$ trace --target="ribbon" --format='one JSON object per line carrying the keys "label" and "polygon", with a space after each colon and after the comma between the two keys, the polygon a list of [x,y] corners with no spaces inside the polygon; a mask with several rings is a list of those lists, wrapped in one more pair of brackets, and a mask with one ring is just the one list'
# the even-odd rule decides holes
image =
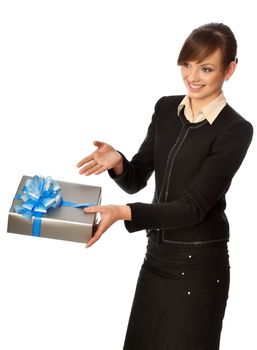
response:
{"label": "ribbon", "polygon": [[61,206],[66,207],[81,208],[85,208],[96,204],[88,203],[78,204],[73,202],[65,201],[63,199],[61,191],[61,188],[56,181],[49,176],[46,179],[42,176],[35,175],[32,179],[27,179],[25,184],[22,190],[22,193],[15,196],[15,199],[24,201],[22,203],[14,206],[15,211],[23,216],[26,220],[30,220],[34,218],[32,230],[32,235],[40,237],[41,223],[41,219],[43,215],[47,213],[50,208],[58,208]]}

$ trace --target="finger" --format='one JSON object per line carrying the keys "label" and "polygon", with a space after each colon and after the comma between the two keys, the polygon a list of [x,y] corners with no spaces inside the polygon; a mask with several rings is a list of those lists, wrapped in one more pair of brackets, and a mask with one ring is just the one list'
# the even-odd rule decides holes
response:
{"label": "finger", "polygon": [[102,167],[98,169],[100,170],[95,171],[94,174],[97,175],[101,174],[102,173],[107,170],[107,167],[103,166],[100,166]]}
{"label": "finger", "polygon": [[104,232],[104,231],[101,227],[101,222],[100,222],[95,233],[91,239],[87,242],[86,247],[87,248],[88,248],[93,245],[96,241],[98,241]]}
{"label": "finger", "polygon": [[94,244],[94,243],[100,239],[101,235],[99,236],[94,235],[87,243],[86,246],[86,248],[88,248]]}
{"label": "finger", "polygon": [[93,160],[91,161],[85,165],[85,166],[81,168],[79,172],[81,175],[84,174],[89,170],[96,166],[97,163]]}
{"label": "finger", "polygon": [[98,164],[96,164],[96,165],[87,170],[84,174],[87,176],[88,176],[95,173],[97,171],[101,168],[102,168],[102,165]]}
{"label": "finger", "polygon": [[102,206],[89,206],[91,207],[84,208],[84,212],[87,213],[93,213],[102,212]]}
{"label": "finger", "polygon": [[99,147],[103,146],[104,143],[100,141],[95,140],[93,143],[95,146],[99,148]]}
{"label": "finger", "polygon": [[80,167],[84,165],[84,164],[89,162],[93,160],[94,159],[93,157],[93,153],[91,154],[88,156],[87,156],[81,160],[77,163],[77,167]]}

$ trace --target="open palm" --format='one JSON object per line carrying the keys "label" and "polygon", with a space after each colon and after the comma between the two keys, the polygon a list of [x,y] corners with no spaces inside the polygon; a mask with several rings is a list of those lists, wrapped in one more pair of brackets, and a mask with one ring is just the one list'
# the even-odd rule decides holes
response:
{"label": "open palm", "polygon": [[117,173],[122,173],[122,157],[120,153],[115,150],[112,146],[106,143],[98,141],[94,141],[94,145],[98,148],[94,152],[82,159],[77,165],[77,167],[81,168],[79,172],[81,174],[89,175],[93,174],[97,175],[111,168],[115,168]]}

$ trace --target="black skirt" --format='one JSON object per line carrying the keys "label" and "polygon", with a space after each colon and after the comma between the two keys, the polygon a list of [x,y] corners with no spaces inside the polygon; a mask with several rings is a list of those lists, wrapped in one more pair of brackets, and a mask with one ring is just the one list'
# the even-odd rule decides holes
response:
{"label": "black skirt", "polygon": [[128,326],[123,350],[218,350],[224,314],[228,297],[230,273],[229,258],[227,241],[197,245],[179,245],[160,242],[153,233],[149,239],[145,259],[140,272]]}

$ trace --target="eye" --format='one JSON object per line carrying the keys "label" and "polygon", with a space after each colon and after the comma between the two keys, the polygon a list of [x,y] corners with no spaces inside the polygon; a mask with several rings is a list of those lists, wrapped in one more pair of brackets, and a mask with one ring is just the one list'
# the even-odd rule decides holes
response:
{"label": "eye", "polygon": [[205,73],[209,73],[213,71],[214,70],[208,67],[202,67],[202,71]]}
{"label": "eye", "polygon": [[185,68],[189,68],[190,66],[191,65],[187,62],[185,62],[185,64],[184,62],[182,66]]}

